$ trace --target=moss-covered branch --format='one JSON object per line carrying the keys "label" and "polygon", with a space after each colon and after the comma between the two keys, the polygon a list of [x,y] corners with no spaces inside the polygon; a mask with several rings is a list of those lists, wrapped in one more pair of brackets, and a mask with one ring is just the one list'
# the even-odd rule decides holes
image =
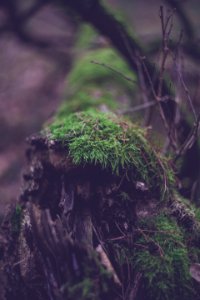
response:
{"label": "moss-covered branch", "polygon": [[[72,1],[73,0],[66,1],[60,0],[61,4],[71,8],[77,13],[81,16],[82,20],[91,24],[94,28],[111,41],[113,45],[125,59],[128,63],[134,72],[138,73],[138,66],[137,61],[139,57],[143,57],[145,55],[145,51],[135,39],[131,36],[129,34],[122,23],[121,23],[110,13],[108,11],[99,0],[95,0],[85,1],[78,0]],[[174,120],[175,114],[174,101],[170,101],[164,105],[161,103],[164,114],[166,119],[170,121]],[[145,65],[151,78],[155,73],[155,65],[151,64],[146,58]],[[161,96],[168,95],[172,96],[173,92],[169,87],[166,81],[164,79],[162,93],[164,94]],[[150,93],[152,93],[151,82],[149,81],[149,77],[143,69],[143,75]],[[156,91],[157,89],[158,81],[153,83]],[[153,99],[155,97],[152,95]]]}

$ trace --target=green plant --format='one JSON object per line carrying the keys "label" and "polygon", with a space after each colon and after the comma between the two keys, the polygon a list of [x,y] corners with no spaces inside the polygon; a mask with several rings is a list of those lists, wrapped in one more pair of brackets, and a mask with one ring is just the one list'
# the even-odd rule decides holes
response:
{"label": "green plant", "polygon": [[167,166],[166,161],[159,156],[145,137],[145,130],[130,122],[111,113],[102,113],[93,109],[88,111],[71,114],[67,116],[58,117],[48,128],[46,133],[50,139],[60,140],[66,149],[66,153],[71,156],[75,164],[88,164],[99,165],[104,169],[110,170],[113,174],[120,175],[126,174],[130,181],[144,181],[149,189],[159,194],[161,198],[167,195],[173,183],[173,176],[172,172]]}
{"label": "green plant", "polygon": [[180,228],[174,219],[164,214],[160,214],[160,215],[147,218],[139,221],[138,224],[138,231],[136,243],[142,247],[134,248],[133,262],[134,268],[139,272],[141,272],[144,280],[144,285],[143,287],[149,300],[153,299],[160,300],[167,300],[171,299],[175,300],[182,299],[192,299],[195,294],[193,287],[192,280],[189,274],[189,266],[190,262],[188,250],[184,238],[184,233]]}

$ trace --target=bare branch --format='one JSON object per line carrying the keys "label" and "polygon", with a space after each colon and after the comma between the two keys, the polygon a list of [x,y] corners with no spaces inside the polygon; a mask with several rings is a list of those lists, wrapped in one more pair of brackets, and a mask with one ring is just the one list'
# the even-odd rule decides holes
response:
{"label": "bare branch", "polygon": [[137,84],[137,81],[125,75],[121,72],[120,71],[115,69],[109,65],[107,64],[96,61],[93,61],[92,59],[91,63],[104,67],[110,70],[116,74],[120,76],[125,79],[125,80],[135,84],[136,82]]}
{"label": "bare branch", "polygon": [[168,13],[168,14],[165,18],[164,14],[164,10],[162,5],[160,8],[161,30],[162,28],[162,54],[160,71],[159,76],[159,80],[158,87],[157,96],[160,97],[162,96],[162,92],[164,77],[166,62],[168,57],[169,51],[169,39],[172,31],[173,25],[173,12]]}
{"label": "bare branch", "polygon": [[193,104],[192,98],[191,98],[189,90],[187,86],[183,77],[183,75],[178,66],[176,57],[172,56],[174,61],[174,63],[176,67],[176,71],[181,84],[186,95],[187,100],[192,113],[193,113],[194,118],[197,123],[197,121],[198,118]]}
{"label": "bare branch", "polygon": [[171,6],[172,9],[176,9],[177,16],[178,16],[184,29],[184,33],[186,34],[188,39],[194,39],[194,34],[195,36],[194,29],[191,22],[188,17],[181,2],[180,1],[172,0],[165,0],[166,3]]}
{"label": "bare branch", "polygon": [[149,101],[149,102],[141,104],[142,105],[133,106],[135,107],[119,110],[116,112],[119,114],[127,114],[142,110],[156,105],[156,102],[154,101]]}
{"label": "bare branch", "polygon": [[187,152],[187,150],[191,149],[192,145],[193,146],[199,135],[200,129],[200,114],[199,114],[195,123],[191,131],[185,141],[180,148],[175,158],[174,157],[174,162],[176,162],[179,157],[183,155]]}

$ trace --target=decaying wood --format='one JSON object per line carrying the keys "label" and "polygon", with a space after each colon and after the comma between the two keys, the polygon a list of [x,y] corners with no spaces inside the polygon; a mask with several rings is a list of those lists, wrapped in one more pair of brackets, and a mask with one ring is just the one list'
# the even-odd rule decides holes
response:
{"label": "decaying wood", "polygon": [[[75,299],[75,294],[69,292],[70,287],[83,280],[88,276],[92,278],[95,273],[101,278],[102,268],[105,272],[110,272],[111,276],[103,277],[104,285],[109,285],[109,289],[106,293],[99,282],[95,283],[97,290],[94,299],[118,299],[118,291],[125,282],[131,275],[127,267],[120,268],[112,246],[109,241],[120,243],[119,237],[123,235],[123,240],[130,244],[135,217],[145,214],[145,206],[136,206],[137,200],[130,206],[122,205],[117,199],[122,192],[128,193],[130,197],[140,197],[144,199],[150,197],[148,190],[142,190],[135,186],[124,178],[120,178],[97,166],[75,166],[70,159],[66,157],[65,149],[58,143],[53,143],[40,136],[34,136],[29,139],[29,147],[27,151],[27,166],[23,176],[23,185],[19,203],[23,209],[20,231],[12,234],[12,225],[10,221],[10,215],[4,222],[1,241],[13,246],[10,248],[6,248],[1,266],[3,272],[1,288],[4,292],[6,300],[15,297],[22,299]],[[84,262],[90,261],[90,270],[86,277]],[[76,295],[81,297],[80,290]],[[135,293],[136,288],[129,293]],[[91,299],[86,298],[82,294],[82,299]],[[10,234],[11,240],[7,240]]]}
{"label": "decaying wood", "polygon": [[[60,142],[49,142],[46,138],[39,136],[33,136],[28,140],[29,146],[27,152],[27,166],[24,172],[23,179],[22,192],[17,204],[22,208],[20,218],[16,211],[16,203],[10,210],[3,223],[0,235],[0,288],[2,300],[19,299],[40,300],[109,299],[117,300],[146,299],[141,288],[144,274],[134,269],[130,264],[129,258],[125,255],[122,260],[121,248],[128,251],[142,247],[154,252],[156,256],[164,257],[163,248],[153,240],[149,240],[146,246],[136,242],[138,234],[147,237],[146,233],[136,226],[137,220],[157,215],[162,206],[148,188],[141,182],[132,183],[125,176],[121,177],[113,174],[108,170],[103,170],[99,165],[74,165],[71,159],[66,154],[66,150]],[[175,204],[171,208],[171,214],[176,215],[180,211]],[[125,202],[120,198],[122,194],[127,197]],[[184,215],[184,204],[182,210]],[[193,215],[190,220],[194,220]]]}

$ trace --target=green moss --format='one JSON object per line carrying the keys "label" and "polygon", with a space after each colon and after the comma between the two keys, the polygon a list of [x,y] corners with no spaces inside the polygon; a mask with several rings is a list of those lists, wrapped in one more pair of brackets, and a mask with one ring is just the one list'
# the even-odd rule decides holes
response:
{"label": "green moss", "polygon": [[71,113],[88,110],[89,109],[93,107],[94,108],[100,109],[102,105],[104,105],[109,109],[113,110],[117,108],[117,102],[113,100],[113,98],[111,94],[107,92],[98,90],[98,87],[94,86],[93,87],[82,89],[84,90],[79,91],[72,96],[67,99],[61,106],[58,111],[57,115],[60,117],[65,116]]}
{"label": "green moss", "polygon": [[83,50],[86,49],[91,48],[89,47],[93,44],[96,38],[97,40],[98,34],[90,25],[86,24],[82,24],[79,29],[79,31],[76,40],[76,48]]}
{"label": "green moss", "polygon": [[197,209],[195,206],[195,216],[197,221],[200,222],[200,208],[198,207]]}
{"label": "green moss", "polygon": [[185,245],[186,243],[188,250],[189,248],[189,256],[192,262],[196,262],[199,263],[200,259],[200,224],[200,209],[196,207],[193,203],[187,199],[181,196],[175,191],[174,190],[173,196],[170,201],[169,210],[169,215],[171,215],[175,217],[180,227],[184,233]]}
{"label": "green moss", "polygon": [[110,170],[114,174],[122,176],[124,173],[131,181],[144,181],[149,189],[157,193],[157,197],[167,195],[171,186],[173,179],[171,172],[168,168],[165,161],[158,156],[145,137],[145,130],[111,113],[103,113],[92,110],[87,110],[89,111],[72,114],[66,117],[62,117],[58,118],[49,126],[48,133],[49,138],[62,141],[62,142],[75,164],[90,164],[99,165],[104,169]]}
{"label": "green moss", "polygon": [[171,214],[175,216],[181,226],[188,229],[189,231],[194,233],[198,235],[200,235],[200,213],[198,208],[187,199],[181,196],[175,191],[174,190],[173,196],[170,201],[169,205],[170,211]]}
{"label": "green moss", "polygon": [[144,280],[144,287],[145,292],[148,296],[148,299],[165,300],[171,299],[175,300],[182,299],[193,299],[195,293],[192,284],[192,280],[189,274],[189,267],[190,261],[187,247],[184,242],[184,234],[174,219],[163,214],[145,219],[139,222],[138,227],[138,231],[139,233],[136,242],[138,246],[134,252],[133,261],[134,268],[137,272],[141,272]]}
{"label": "green moss", "polygon": [[104,49],[99,49],[95,51],[90,51],[81,58],[76,61],[74,66],[68,77],[69,83],[72,89],[76,90],[81,88],[88,84],[95,83],[99,85],[99,86],[106,83],[107,85],[110,84],[120,85],[126,89],[130,91],[134,91],[134,85],[125,79],[121,76],[115,73],[106,67],[91,63],[91,61],[97,61],[101,63],[110,65],[116,70],[120,72],[126,76],[136,80],[136,77],[125,62],[116,51],[110,48],[102,48]]}

